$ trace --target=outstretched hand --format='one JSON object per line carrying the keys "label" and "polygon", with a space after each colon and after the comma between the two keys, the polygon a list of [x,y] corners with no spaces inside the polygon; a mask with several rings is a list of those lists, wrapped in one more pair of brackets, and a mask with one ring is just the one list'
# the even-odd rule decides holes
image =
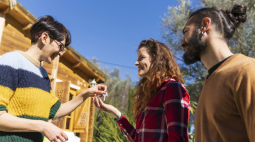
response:
{"label": "outstretched hand", "polygon": [[97,108],[98,108],[102,111],[104,112],[111,113],[112,107],[114,106],[107,104],[105,104],[101,99],[94,97],[96,98],[92,98],[92,100]]}
{"label": "outstretched hand", "polygon": [[97,95],[103,96],[102,95],[106,93],[107,93],[107,87],[108,86],[99,84],[95,86],[86,90],[85,92],[84,90],[84,94],[88,97],[93,97]]}
{"label": "outstretched hand", "polygon": [[118,109],[111,105],[107,104],[105,104],[101,99],[94,97],[96,98],[92,98],[92,100],[94,103],[94,105],[102,111],[108,113],[112,115],[117,119],[119,119],[121,115],[121,113]]}

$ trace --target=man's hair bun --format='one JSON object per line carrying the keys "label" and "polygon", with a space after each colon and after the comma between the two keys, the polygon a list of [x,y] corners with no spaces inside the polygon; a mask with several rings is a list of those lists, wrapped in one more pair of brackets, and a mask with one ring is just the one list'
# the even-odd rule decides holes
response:
{"label": "man's hair bun", "polygon": [[229,18],[233,23],[235,28],[239,27],[240,24],[245,22],[247,18],[246,11],[246,6],[239,3],[238,3],[234,5],[231,11],[232,12],[226,11],[226,12]]}

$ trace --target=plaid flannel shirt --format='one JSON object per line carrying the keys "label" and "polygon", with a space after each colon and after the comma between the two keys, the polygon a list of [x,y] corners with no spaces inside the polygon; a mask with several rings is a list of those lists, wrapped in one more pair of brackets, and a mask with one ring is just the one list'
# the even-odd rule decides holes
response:
{"label": "plaid flannel shirt", "polygon": [[176,81],[173,79],[168,79],[163,82],[159,91],[150,102],[145,109],[145,110],[139,113],[137,118],[136,125],[136,129],[129,123],[125,116],[123,116],[116,122],[125,136],[130,142],[188,142],[188,123],[190,111],[190,102],[189,104],[190,99],[189,95],[186,91],[185,87],[181,83]]}

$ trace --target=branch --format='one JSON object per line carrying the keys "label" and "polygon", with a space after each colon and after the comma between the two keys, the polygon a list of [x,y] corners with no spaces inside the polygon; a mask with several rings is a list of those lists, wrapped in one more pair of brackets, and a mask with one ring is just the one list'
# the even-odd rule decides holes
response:
{"label": "branch", "polygon": [[239,47],[239,48],[241,52],[241,53],[246,55],[243,47],[244,47],[243,41],[242,43],[241,40],[236,37],[238,36],[234,35],[233,37],[242,45],[240,46]]}

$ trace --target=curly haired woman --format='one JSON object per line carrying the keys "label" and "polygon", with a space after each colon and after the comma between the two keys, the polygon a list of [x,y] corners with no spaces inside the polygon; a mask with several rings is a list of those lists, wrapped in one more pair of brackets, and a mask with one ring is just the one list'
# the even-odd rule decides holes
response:
{"label": "curly haired woman", "polygon": [[180,70],[174,59],[173,53],[171,51],[166,45],[152,39],[144,40],[140,43],[138,50],[138,59],[135,64],[138,68],[138,75],[140,80],[136,87],[136,93],[133,97],[133,105],[134,119],[136,119],[136,129],[131,125],[123,114],[117,109],[111,105],[105,104],[100,100],[102,99],[93,98],[94,104],[101,110],[113,115],[122,132],[129,141],[134,142],[142,141],[149,142],[188,142],[188,135],[189,105],[190,97],[183,85],[183,79],[181,75]]}

